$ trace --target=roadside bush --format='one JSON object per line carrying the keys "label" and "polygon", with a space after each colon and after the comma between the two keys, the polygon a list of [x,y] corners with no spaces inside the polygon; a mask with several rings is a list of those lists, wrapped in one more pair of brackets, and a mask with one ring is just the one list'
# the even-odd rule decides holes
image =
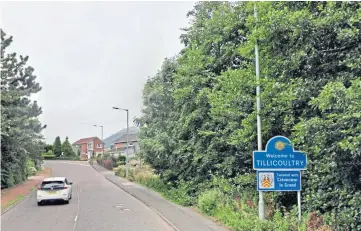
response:
{"label": "roadside bush", "polygon": [[28,170],[28,176],[32,176],[36,174],[37,170],[35,167],[30,167]]}
{"label": "roadside bush", "polygon": [[26,170],[26,176],[30,176],[34,175],[37,171],[37,169],[36,169],[34,161],[29,159],[28,161],[27,159]]}
{"label": "roadside bush", "polygon": [[106,169],[111,170],[113,169],[113,161],[110,159],[106,159],[108,160],[104,160],[103,165]]}
{"label": "roadside bush", "polygon": [[119,166],[113,169],[113,170],[115,174],[115,175],[125,178],[126,174],[126,170],[124,166]]}
{"label": "roadside bush", "polygon": [[348,203],[341,207],[333,209],[332,211],[325,214],[324,216],[325,224],[327,224],[333,227],[337,230],[361,230],[361,196],[360,192],[356,192],[353,196],[354,197],[349,196],[349,200]]}
{"label": "roadside bush", "polygon": [[195,199],[191,196],[189,195],[192,195],[191,190],[190,184],[186,182],[182,181],[179,181],[176,188],[174,187],[169,187],[168,185],[168,189],[167,191],[163,193],[165,197],[173,201],[178,204],[182,205],[183,206],[190,206],[194,204],[195,203]]}
{"label": "roadside bush", "polygon": [[224,196],[224,194],[218,189],[212,189],[200,194],[200,196],[198,198],[198,208],[203,212],[208,215],[214,215],[214,212],[220,202]]}
{"label": "roadside bush", "polygon": [[26,164],[26,166],[27,176],[31,176],[35,175],[35,174],[37,171],[36,167],[35,169],[35,165],[34,161],[30,160],[28,160]]}
{"label": "roadside bush", "polygon": [[146,165],[141,168],[136,168],[135,171],[134,179],[136,182],[143,183],[147,181],[149,179],[156,176],[153,171],[149,166]]}
{"label": "roadside bush", "polygon": [[119,155],[117,159],[117,161],[123,161],[125,164],[126,158],[127,157],[123,155]]}
{"label": "roadside bush", "polygon": [[46,160],[54,159],[57,157],[53,154],[43,153],[42,156],[42,158]]}
{"label": "roadside bush", "polygon": [[11,187],[15,185],[15,181],[13,171],[9,171],[7,180],[6,181],[6,185],[9,187]]}
{"label": "roadside bush", "polygon": [[116,162],[117,166],[125,165],[125,161],[118,161]]}

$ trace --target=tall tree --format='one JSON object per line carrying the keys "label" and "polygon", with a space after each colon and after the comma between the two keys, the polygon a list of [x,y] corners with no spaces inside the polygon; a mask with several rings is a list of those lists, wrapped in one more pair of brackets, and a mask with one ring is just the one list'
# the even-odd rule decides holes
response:
{"label": "tall tree", "polygon": [[58,157],[61,156],[62,150],[62,145],[61,140],[59,136],[57,136],[55,140],[53,145],[53,149],[54,155]]}
{"label": "tall tree", "polygon": [[1,121],[2,128],[1,137],[1,177],[2,185],[6,187],[11,186],[25,180],[27,176],[26,166],[27,160],[35,161],[39,166],[41,157],[40,154],[44,146],[43,139],[41,132],[44,127],[41,124],[38,117],[42,112],[36,101],[31,101],[30,96],[39,92],[41,89],[40,84],[36,82],[36,78],[33,67],[27,65],[28,56],[19,56],[15,53],[7,53],[7,49],[11,44],[13,40],[12,36],[8,37],[5,32],[1,29]]}
{"label": "tall tree", "polygon": [[74,157],[75,155],[75,153],[68,139],[68,137],[66,137],[66,138],[62,145],[62,151],[64,155],[70,157]]}

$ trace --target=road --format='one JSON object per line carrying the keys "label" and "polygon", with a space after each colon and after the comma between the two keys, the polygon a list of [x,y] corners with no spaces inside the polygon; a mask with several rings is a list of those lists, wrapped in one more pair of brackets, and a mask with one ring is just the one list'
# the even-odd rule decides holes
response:
{"label": "road", "polygon": [[52,168],[52,176],[64,176],[73,182],[73,197],[69,204],[48,205],[38,206],[36,200],[36,192],[34,192],[26,199],[1,217],[1,231],[20,231],[24,230],[31,231],[108,231],[112,230],[123,231],[148,231],[155,230],[164,231],[173,230],[170,225],[163,220],[151,209],[107,180],[87,164],[47,161],[44,166]]}

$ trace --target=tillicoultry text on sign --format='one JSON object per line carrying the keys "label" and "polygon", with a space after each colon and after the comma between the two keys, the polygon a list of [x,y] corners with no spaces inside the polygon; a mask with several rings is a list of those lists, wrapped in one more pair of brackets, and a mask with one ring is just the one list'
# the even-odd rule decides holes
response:
{"label": "tillicoultry text on sign", "polygon": [[269,140],[266,146],[266,151],[253,151],[253,168],[256,170],[306,170],[307,162],[307,156],[302,152],[294,150],[292,145],[289,139],[283,136],[275,136]]}
{"label": "tillicoultry text on sign", "polygon": [[257,171],[257,190],[260,191],[301,191],[301,172],[299,171]]}

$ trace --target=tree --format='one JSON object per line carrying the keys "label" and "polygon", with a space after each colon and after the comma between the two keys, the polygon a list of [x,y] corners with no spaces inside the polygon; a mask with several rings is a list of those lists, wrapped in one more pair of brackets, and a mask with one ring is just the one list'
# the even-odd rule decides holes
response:
{"label": "tree", "polygon": [[76,155],[68,139],[68,137],[66,137],[66,138],[62,145],[62,151],[64,155],[64,156],[73,157]]}
{"label": "tree", "polygon": [[53,149],[54,155],[58,157],[61,156],[62,152],[62,145],[61,140],[59,136],[57,136],[53,145]]}
{"label": "tree", "polygon": [[3,187],[9,187],[21,182],[26,179],[28,174],[26,166],[29,160],[35,162],[38,166],[40,163],[42,150],[44,146],[43,138],[41,132],[45,128],[41,124],[38,118],[42,111],[36,101],[31,101],[30,96],[39,92],[41,89],[40,85],[36,81],[36,75],[34,75],[34,68],[27,65],[28,56],[19,56],[15,53],[7,53],[7,49],[11,44],[14,38],[6,36],[6,34],[1,28],[1,114],[2,112],[1,121],[1,156],[1,182]]}
{"label": "tree", "polygon": [[54,149],[52,144],[47,144],[45,147],[45,152],[47,153],[49,151],[53,151],[53,149]]}
{"label": "tree", "polygon": [[[259,43],[261,70],[261,99],[262,137],[264,147],[269,138],[279,134],[290,137],[295,141],[295,148],[305,150],[312,162],[318,163],[317,167],[312,164],[302,182],[309,188],[303,195],[305,207],[310,211],[319,211],[329,217],[328,222],[337,228],[360,229],[359,209],[360,205],[360,168],[356,164],[360,158],[359,148],[359,95],[351,92],[360,92],[358,80],[361,76],[360,23],[361,4],[357,2],[268,2],[261,3],[246,2],[199,2],[189,14],[192,22],[181,37],[185,47],[171,63],[167,59],[158,73],[147,81],[143,93],[143,115],[137,120],[141,127],[141,148],[144,159],[155,168],[167,184],[177,188],[180,181],[185,181],[190,187],[189,194],[196,194],[204,189],[205,185],[211,185],[212,176],[221,177],[231,181],[252,171],[252,151],[257,149],[256,108],[254,53],[255,40]],[[294,192],[276,196],[278,204],[290,208],[296,200]],[[258,21],[254,17],[254,4],[258,5]]]}
{"label": "tree", "polygon": [[311,101],[311,105],[322,112],[320,115],[300,122],[295,126],[294,141],[304,150],[309,154],[309,164],[305,182],[303,184],[305,200],[311,210],[321,210],[321,212],[331,212],[332,220],[336,228],[340,230],[344,229],[344,224],[349,224],[350,230],[361,230],[361,152],[360,148],[361,144],[361,79],[351,81],[351,86],[347,88],[342,82],[330,82],[324,87],[319,96]]}

